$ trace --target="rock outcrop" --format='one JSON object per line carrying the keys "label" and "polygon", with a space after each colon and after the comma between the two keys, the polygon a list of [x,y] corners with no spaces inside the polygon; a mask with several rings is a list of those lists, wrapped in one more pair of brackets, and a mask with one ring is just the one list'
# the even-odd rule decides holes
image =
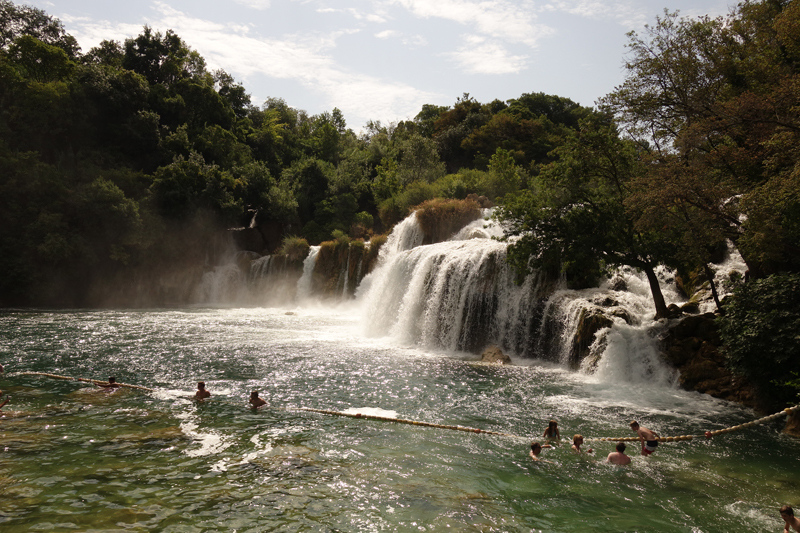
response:
{"label": "rock outcrop", "polygon": [[511,364],[511,360],[509,356],[503,353],[501,349],[495,346],[491,346],[486,349],[482,354],[481,361],[489,363]]}
{"label": "rock outcrop", "polygon": [[716,317],[712,312],[699,315],[687,316],[668,329],[667,333],[661,337],[663,354],[666,360],[680,372],[680,384],[682,388],[708,394],[714,397],[743,404],[749,407],[758,408],[757,399],[752,386],[741,378],[733,375],[726,367],[724,355],[721,350],[722,344],[715,321]]}

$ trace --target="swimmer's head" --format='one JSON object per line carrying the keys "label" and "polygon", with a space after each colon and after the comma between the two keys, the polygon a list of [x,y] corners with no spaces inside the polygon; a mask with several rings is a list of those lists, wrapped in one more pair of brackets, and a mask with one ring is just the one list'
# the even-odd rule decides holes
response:
{"label": "swimmer's head", "polygon": [[257,390],[255,390],[251,392],[251,398],[258,398],[258,394],[259,394]]}
{"label": "swimmer's head", "polygon": [[558,424],[556,420],[551,420],[550,419],[548,428],[552,430],[556,428],[557,428]]}
{"label": "swimmer's head", "polygon": [[201,381],[200,383],[199,381],[197,385],[198,389],[199,390],[204,390],[205,388],[205,383]]}
{"label": "swimmer's head", "polygon": [[582,444],[584,439],[582,435],[578,434],[575,434],[573,438],[573,443],[574,445],[578,445]]}
{"label": "swimmer's head", "polygon": [[638,422],[634,420],[632,422],[631,420],[630,426],[632,430],[636,430],[640,427]]}
{"label": "swimmer's head", "polygon": [[616,446],[616,451],[620,453],[622,453],[625,451],[626,447],[625,443],[623,442],[618,442]]}
{"label": "swimmer's head", "polygon": [[542,448],[540,443],[536,441],[533,441],[531,444],[531,449],[534,453],[538,453]]}
{"label": "swimmer's head", "polygon": [[789,505],[785,505],[780,508],[780,514],[785,516],[792,517],[794,516],[793,508]]}
{"label": "swimmer's head", "polygon": [[116,383],[116,378],[112,376],[108,378],[108,383],[112,383],[110,384]]}

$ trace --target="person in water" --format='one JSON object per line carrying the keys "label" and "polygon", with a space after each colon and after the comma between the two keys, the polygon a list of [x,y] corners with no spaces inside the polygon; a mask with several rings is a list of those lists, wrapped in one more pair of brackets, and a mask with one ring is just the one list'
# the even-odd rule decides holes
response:
{"label": "person in water", "polygon": [[205,388],[205,383],[201,381],[197,385],[197,390],[195,394],[194,399],[198,400],[202,400],[211,396],[210,392]]}
{"label": "person in water", "polygon": [[548,427],[544,432],[543,436],[546,440],[560,442],[560,433],[557,421],[553,420],[550,420]]}
{"label": "person in water", "polygon": [[654,452],[658,445],[658,441],[659,435],[647,428],[639,425],[637,421],[633,420],[630,424],[631,429],[638,434],[642,448],[641,454],[644,456],[648,456]]}
{"label": "person in water", "polygon": [[626,465],[630,464],[631,460],[629,456],[624,453],[626,446],[624,442],[618,442],[616,446],[616,451],[609,454],[606,461],[612,464],[617,465]]}
{"label": "person in water", "polygon": [[[6,405],[10,401],[11,397],[7,395],[5,400],[1,403],[0,404],[0,410],[2,410],[2,407]],[[3,392],[4,391],[0,390],[0,397],[2,397]]]}
{"label": "person in water", "polygon": [[543,445],[536,441],[531,442],[531,449],[529,453],[530,457],[535,461],[540,461],[539,455],[543,448],[552,448],[552,446],[548,444]]}
{"label": "person in water", "polygon": [[253,408],[258,408],[264,406],[267,402],[262,399],[258,397],[258,391],[252,391],[250,396],[249,401]]}
{"label": "person in water", "polygon": [[784,505],[779,510],[781,518],[784,520],[785,524],[784,529],[784,533],[790,533],[792,528],[795,532],[800,532],[800,520],[794,516],[793,508],[788,505]]}
{"label": "person in water", "polygon": [[[583,435],[577,434],[573,438],[573,443],[571,447],[572,450],[580,454],[582,451],[580,448],[584,441]],[[593,449],[591,447],[586,450],[586,453],[592,453]]]}
{"label": "person in water", "polygon": [[121,385],[116,382],[116,378],[112,376],[108,378],[108,380],[107,384],[100,383],[96,383],[98,386],[109,390],[113,390],[119,388]]}

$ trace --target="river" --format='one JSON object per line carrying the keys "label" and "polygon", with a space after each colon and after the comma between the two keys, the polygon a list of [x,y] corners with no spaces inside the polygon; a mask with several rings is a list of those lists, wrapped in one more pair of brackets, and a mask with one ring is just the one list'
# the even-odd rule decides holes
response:
{"label": "river", "polygon": [[[625,350],[607,351],[604,366],[595,375],[565,370],[561,365],[515,356],[513,366],[490,366],[476,362],[473,354],[400,342],[393,336],[367,334],[361,304],[352,301],[342,305],[281,308],[190,308],[170,310],[6,311],[0,314],[0,361],[7,366],[0,387],[13,397],[0,418],[0,528],[5,533],[32,531],[292,532],[449,531],[485,532],[650,531],[658,532],[779,531],[782,526],[777,510],[782,503],[799,503],[800,442],[780,434],[780,422],[714,438],[662,444],[651,457],[638,456],[637,443],[630,444],[631,466],[614,467],[602,462],[614,444],[594,442],[595,454],[574,455],[567,444],[542,452],[547,462],[533,463],[527,455],[531,438],[541,435],[550,419],[557,419],[563,438],[579,432],[587,437],[633,436],[627,424],[632,418],[666,436],[701,433],[752,420],[754,413],[739,406],[675,388],[669,380],[654,380],[617,370],[628,366]],[[510,433],[521,438],[460,432],[297,411],[299,407],[361,412]],[[153,392],[125,389],[110,393],[85,383],[9,373],[27,371],[100,379],[115,375],[118,381],[154,388]],[[189,400],[198,380],[204,380],[213,397],[202,403]],[[246,406],[250,391],[257,389],[269,404],[257,411]],[[619,328],[617,346],[635,332]]]}

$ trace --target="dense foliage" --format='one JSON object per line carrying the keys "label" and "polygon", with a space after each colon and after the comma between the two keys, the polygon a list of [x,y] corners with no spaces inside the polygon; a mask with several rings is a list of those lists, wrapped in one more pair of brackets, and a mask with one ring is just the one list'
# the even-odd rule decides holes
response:
{"label": "dense foliage", "polygon": [[[378,247],[364,248],[363,239],[384,242],[383,233],[421,204],[425,223],[476,217],[477,204],[449,202],[469,198],[497,203],[511,243],[509,259],[521,276],[535,268],[565,274],[572,287],[589,286],[611,267],[628,264],[648,274],[658,317],[667,313],[653,268],[667,264],[686,278],[708,277],[709,263],[729,239],[742,251],[752,281],[741,286],[731,304],[727,335],[732,366],[768,388],[770,381],[790,380],[800,341],[785,328],[773,334],[768,327],[786,327],[800,265],[800,3],[783,0],[741,3],[728,17],[687,19],[666,11],[643,35],[630,34],[626,81],[591,110],[562,97],[530,92],[512,100],[481,103],[464,93],[452,106],[424,105],[415,119],[386,125],[373,120],[357,135],[338,109],[311,116],[276,97],[254,106],[246,90],[224,71],[209,72],[202,57],[173,32],[160,33],[145,26],[140,35],[122,42],[105,41],[84,54],[58,21],[41,10],[0,1],[0,305],[69,305],[181,303],[180,284],[225,250],[225,230],[236,227],[239,247],[260,253],[282,253],[298,262],[311,245],[326,241],[323,256],[335,258],[354,245],[374,262]],[[781,349],[767,349],[761,340],[775,337]],[[761,373],[767,367],[781,369],[781,375]]]}
{"label": "dense foliage", "polygon": [[[0,0],[0,265],[0,305],[40,304],[61,305],[131,304],[148,280],[198,276],[197,268],[224,248],[218,237],[225,228],[250,227],[244,246],[258,253],[275,253],[286,236],[297,236],[314,245],[330,238],[334,230],[361,239],[386,230],[409,213],[409,208],[436,197],[464,199],[471,192],[494,199],[520,188],[569,129],[591,111],[561,97],[527,93],[516,100],[482,104],[464,94],[453,107],[425,106],[414,120],[387,125],[371,121],[360,135],[352,132],[339,109],[311,116],[276,97],[254,106],[244,88],[224,71],[209,72],[202,57],[172,31],[161,33],[145,26],[140,35],[122,42],[105,41],[84,54],[59,21],[38,9]],[[179,291],[153,294],[141,302],[182,299]]]}
{"label": "dense foliage", "polygon": [[780,404],[797,404],[797,390],[790,384],[800,378],[800,274],[781,274],[741,284],[726,304],[726,316],[722,319],[720,331],[728,353],[728,362],[733,370],[748,377],[760,390],[765,399]]}

